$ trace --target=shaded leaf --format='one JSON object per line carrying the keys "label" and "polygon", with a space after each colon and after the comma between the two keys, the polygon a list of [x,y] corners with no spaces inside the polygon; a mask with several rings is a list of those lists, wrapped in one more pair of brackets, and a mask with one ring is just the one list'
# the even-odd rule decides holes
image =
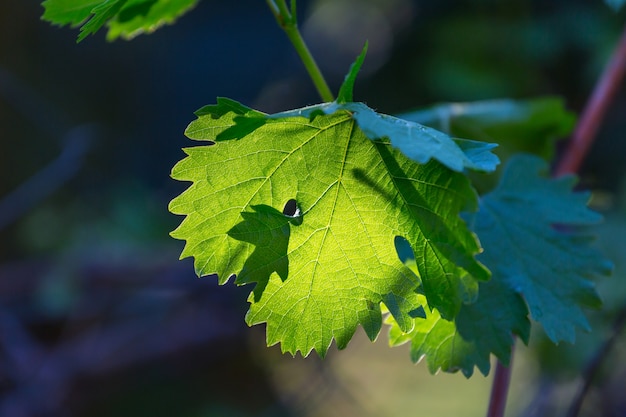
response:
{"label": "shaded leaf", "polygon": [[587,208],[588,193],[572,191],[575,181],[575,177],[547,178],[548,166],[543,160],[529,155],[521,155],[511,159],[497,188],[482,198],[479,211],[475,217],[474,229],[480,237],[485,251],[479,257],[492,271],[494,278],[501,279],[507,286],[521,295],[528,305],[532,318],[541,323],[552,341],[575,341],[575,327],[589,329],[582,307],[599,307],[600,301],[590,280],[594,275],[610,273],[611,265],[599,252],[590,245],[593,239],[583,228],[599,221],[601,217]]}
{"label": "shaded leaf", "polygon": [[[403,332],[391,316],[386,319],[386,323],[390,325],[389,340],[391,346],[397,346],[410,342],[410,354],[411,360],[416,363],[425,358],[430,373],[436,373],[439,369],[449,372],[455,372],[461,370],[466,377],[470,377],[473,373],[475,365],[479,368],[483,374],[487,374],[490,368],[489,353],[481,352],[475,344],[467,341],[458,334],[454,322],[443,319],[437,311],[426,308],[426,319],[415,319],[414,328],[409,332]],[[425,298],[419,297],[425,304]]]}
{"label": "shaded leaf", "polygon": [[[420,299],[426,313],[424,317],[415,317],[415,324],[412,331],[408,333],[403,332],[391,317],[386,322],[391,326],[389,336],[390,346],[396,346],[410,342],[410,356],[413,363],[425,359],[431,374],[441,370],[445,372],[455,372],[460,371],[468,378],[472,376],[476,366],[484,376],[490,372],[490,355],[494,354],[505,365],[509,364],[515,334],[527,343],[530,331],[530,323],[527,317],[528,310],[520,295],[511,290],[498,276],[492,276],[491,281],[480,283],[478,300],[471,304],[464,304],[454,321],[442,319],[436,310],[432,310],[428,307],[424,298]],[[407,264],[413,262],[408,259]]]}

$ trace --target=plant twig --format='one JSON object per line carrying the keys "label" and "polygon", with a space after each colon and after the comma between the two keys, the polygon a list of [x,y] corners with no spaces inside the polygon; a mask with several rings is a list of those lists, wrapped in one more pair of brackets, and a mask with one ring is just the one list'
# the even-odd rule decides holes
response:
{"label": "plant twig", "polygon": [[555,176],[578,172],[584,158],[587,154],[595,138],[599,127],[615,94],[618,89],[626,71],[626,27],[610,60],[595,87],[591,97],[588,101],[570,141],[569,145],[555,170]]}
{"label": "plant twig", "polygon": [[[626,70],[626,27],[610,60],[596,85],[575,129],[570,142],[558,164],[554,173],[556,177],[567,174],[576,173],[580,168],[582,161],[589,151],[602,121],[623,78]],[[626,323],[626,309],[618,317],[615,325],[613,334],[600,349],[589,364],[584,373],[584,382],[576,396],[566,417],[576,417],[585,396],[602,360],[613,344],[614,340],[621,329]],[[511,374],[511,364],[507,368],[498,361],[496,368],[491,394],[487,417],[502,417],[504,413]],[[514,351],[511,351],[511,362],[512,364]]]}
{"label": "plant twig", "polygon": [[[571,141],[555,171],[556,176],[577,172],[580,168],[582,162],[596,137],[597,132],[604,117],[623,79],[626,68],[626,26],[619,42],[612,55],[605,69],[597,83],[579,121]],[[568,417],[576,417],[579,413],[581,406],[594,378],[599,370],[603,361],[614,344],[620,332],[626,324],[626,306],[619,311],[614,323],[612,334],[600,347],[591,359],[582,373],[583,381],[570,406],[566,415]]]}
{"label": "plant twig", "polygon": [[279,25],[284,31],[294,47],[305,67],[317,90],[322,100],[326,102],[334,101],[334,97],[316,62],[306,44],[298,28],[296,12],[296,0],[291,0],[291,13],[286,4],[285,0],[265,0]]}
{"label": "plant twig", "polygon": [[587,364],[583,372],[582,377],[583,381],[576,394],[567,412],[566,417],[577,417],[579,413],[586,395],[592,383],[600,369],[603,361],[605,359],[617,340],[621,332],[626,325],[626,306],[624,306],[617,315],[613,323],[611,335],[598,349]]}
{"label": "plant twig", "polygon": [[509,364],[508,366],[503,365],[499,360],[497,363],[494,378],[492,382],[492,386],[489,405],[487,413],[487,417],[503,417],[504,415],[511,377],[511,368],[512,370],[514,351],[515,346],[513,343],[511,353]]}

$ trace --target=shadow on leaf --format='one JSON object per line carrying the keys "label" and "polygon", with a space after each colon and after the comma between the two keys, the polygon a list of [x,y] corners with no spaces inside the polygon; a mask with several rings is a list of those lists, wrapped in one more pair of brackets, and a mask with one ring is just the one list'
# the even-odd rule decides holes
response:
{"label": "shadow on leaf", "polygon": [[[470,303],[476,300],[478,289],[478,281],[489,280],[489,272],[475,260],[472,252],[477,252],[476,242],[471,234],[463,229],[452,230],[439,213],[442,211],[434,205],[439,203],[438,199],[427,200],[429,193],[424,189],[418,190],[412,178],[398,162],[390,149],[388,144],[378,140],[376,147],[394,182],[401,199],[383,187],[364,170],[356,168],[351,171],[356,180],[366,185],[389,202],[393,204],[404,204],[418,224],[419,230],[430,247],[428,249],[438,258],[447,260],[440,264],[442,270],[438,277],[422,281],[422,287],[430,305],[438,310],[444,318],[451,319],[455,317],[463,303]],[[470,188],[460,181],[465,181],[461,174],[451,171],[442,174],[451,181],[429,184],[433,189],[442,186],[453,189],[454,181],[458,181],[458,187],[466,190],[457,193],[456,198],[464,198],[461,210],[472,210],[475,197]],[[407,239],[415,241],[416,236],[401,236],[402,240],[395,240],[396,250],[409,248],[422,252],[423,248],[412,248]],[[423,165],[425,178],[427,180],[430,170],[434,170],[438,162],[431,161]],[[449,213],[448,223],[456,223],[450,220],[453,216],[457,217],[459,213]],[[398,253],[401,260],[406,254]],[[434,181],[438,177],[434,176],[429,181]],[[450,240],[451,235],[457,240]]]}
{"label": "shadow on leaf", "polygon": [[118,20],[121,22],[126,22],[130,21],[139,15],[143,17],[147,16],[151,9],[158,0],[147,0],[137,4],[135,4],[122,9],[118,15]]}
{"label": "shadow on leaf", "polygon": [[234,239],[250,243],[255,245],[255,249],[244,265],[236,280],[236,284],[258,283],[253,291],[256,302],[260,299],[272,273],[276,272],[283,281],[287,280],[289,263],[288,254],[288,248],[291,226],[302,224],[302,216],[288,216],[268,205],[252,205],[253,212],[242,212],[243,221],[228,231],[228,235]]}

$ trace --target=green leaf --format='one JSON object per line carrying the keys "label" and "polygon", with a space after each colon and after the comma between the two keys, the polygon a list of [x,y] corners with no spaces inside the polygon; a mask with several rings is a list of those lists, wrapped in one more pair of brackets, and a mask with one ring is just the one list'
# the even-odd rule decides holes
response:
{"label": "green leaf", "polygon": [[74,0],[47,0],[42,3],[42,5],[45,9],[42,19],[60,25],[78,25],[88,19],[92,14],[92,10],[96,7],[101,5],[106,2],[103,0],[86,0],[82,1]]}
{"label": "green leaf", "polygon": [[150,33],[167,24],[172,24],[181,16],[193,8],[197,4],[199,0],[129,0],[127,4],[120,12],[115,19],[110,22],[106,40],[112,41],[118,38],[131,39],[140,34]]}
{"label": "green leaf", "polygon": [[[434,373],[441,369],[447,372],[454,372],[461,370],[466,377],[470,377],[473,373],[474,367],[477,366],[485,376],[489,371],[490,366],[489,359],[489,354],[485,355],[477,349],[476,345],[463,339],[456,330],[454,322],[443,319],[437,311],[426,308],[426,319],[416,319],[414,328],[409,332],[404,332],[390,315],[386,320],[386,324],[390,324],[389,341],[391,346],[398,346],[410,342],[410,358],[415,364],[425,357],[430,372]],[[425,299],[420,296],[421,301],[425,303]]]}
{"label": "green leaf", "polygon": [[491,152],[497,145],[489,143],[458,139],[453,139],[447,134],[426,126],[388,115],[376,112],[362,103],[341,103],[333,102],[316,105],[281,113],[271,116],[276,118],[298,116],[313,118],[321,114],[331,114],[343,110],[350,112],[362,132],[372,140],[388,138],[393,146],[398,149],[407,157],[418,163],[425,163],[431,159],[435,159],[447,167],[455,171],[462,171],[466,169],[488,172],[494,171],[500,160]]}
{"label": "green leaf", "polygon": [[[520,295],[511,290],[499,277],[493,275],[491,281],[480,283],[478,300],[471,304],[464,304],[454,321],[444,320],[437,312],[429,309],[424,298],[420,299],[426,313],[425,317],[415,317],[414,329],[408,333],[403,332],[392,317],[385,320],[391,327],[389,331],[389,342],[392,347],[411,342],[410,357],[413,362],[418,362],[424,357],[431,374],[441,369],[446,372],[455,372],[460,370],[467,378],[471,377],[476,366],[485,376],[490,372],[490,355],[494,353],[503,364],[508,366],[514,341],[513,334],[518,336],[527,344],[530,331],[530,323],[527,317],[528,311]],[[407,265],[411,264],[413,260],[407,260]]]}
{"label": "green leaf", "polygon": [[357,58],[357,59],[352,65],[340,89],[338,96],[336,100],[337,103],[347,103],[353,101],[353,91],[356,78],[365,59],[366,54],[368,49],[368,43],[366,42],[363,49],[361,53]]}
{"label": "green leaf", "polygon": [[563,340],[573,342],[575,337],[575,327],[589,329],[582,307],[599,307],[600,302],[590,278],[598,274],[608,274],[612,266],[597,250],[590,246],[592,238],[583,228],[599,221],[602,217],[587,208],[588,193],[572,191],[575,181],[574,176],[555,179],[547,178],[548,166],[543,160],[529,155],[521,155],[510,159],[498,188],[482,198],[479,211],[476,215],[474,229],[480,238],[485,251],[478,258],[492,270],[494,279],[502,280],[508,287],[521,295],[528,305],[532,318],[541,323],[550,339],[556,343]]}
{"label": "green leaf", "polygon": [[547,164],[541,159],[528,155],[519,155],[509,160],[499,186],[492,192],[481,198],[479,211],[470,218],[473,228],[480,238],[484,252],[477,257],[492,271],[491,281],[480,283],[478,299],[474,303],[464,304],[454,321],[444,320],[423,301],[427,318],[416,318],[412,332],[405,333],[389,318],[391,346],[411,342],[411,359],[416,362],[424,356],[431,372],[441,369],[448,372],[460,370],[469,378],[476,366],[485,376],[489,371],[489,356],[493,353],[504,365],[509,363],[514,333],[527,344],[530,332],[529,312],[534,319],[540,322],[553,342],[564,340],[573,342],[576,326],[588,329],[587,321],[582,311],[582,307],[599,307],[599,299],[589,278],[610,271],[611,265],[597,250],[590,246],[591,237],[582,229],[600,220],[600,216],[587,208],[588,193],[572,192],[575,179],[571,177],[552,179],[547,178]]}
{"label": "green leaf", "polygon": [[267,323],[267,344],[281,343],[282,351],[308,353],[313,349],[323,356],[334,338],[340,348],[345,347],[359,323],[372,340],[378,335],[382,322],[380,304],[384,303],[404,331],[411,331],[419,278],[399,260],[394,243],[397,236],[405,238],[415,254],[423,291],[429,303],[446,317],[453,318],[464,303],[475,299],[479,280],[488,280],[489,272],[473,258],[479,250],[478,242],[458,214],[462,211],[476,209],[476,196],[465,176],[450,170],[435,161],[417,165],[384,140],[372,140],[363,133],[351,112],[342,110],[312,118],[295,116],[270,117],[223,98],[215,105],[200,109],[198,119],[190,124],[186,133],[192,139],[209,141],[214,144],[184,149],[188,156],[172,169],[174,179],[193,182],[189,188],[169,204],[171,212],[187,216],[171,236],[187,241],[181,257],[194,256],[196,273],[201,276],[217,273],[222,284],[235,274],[237,284],[257,283],[249,299],[251,306],[246,319],[249,324]]}
{"label": "green leaf", "polygon": [[88,35],[96,33],[106,22],[114,18],[125,4],[128,0],[107,0],[107,1],[93,8],[91,12],[94,15],[81,27],[77,42],[84,40]]}
{"label": "green leaf", "polygon": [[78,26],[82,24],[78,38],[79,42],[90,34],[94,34],[107,23],[109,29],[106,39],[113,40],[119,37],[129,39],[141,33],[150,33],[165,24],[171,24],[180,16],[195,6],[198,0],[47,0],[42,3],[45,9],[43,19],[55,24]]}

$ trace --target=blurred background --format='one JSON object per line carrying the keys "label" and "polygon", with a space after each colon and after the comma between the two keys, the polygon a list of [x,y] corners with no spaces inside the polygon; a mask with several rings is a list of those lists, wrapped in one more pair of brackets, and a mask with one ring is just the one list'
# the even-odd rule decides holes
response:
{"label": "blurred background", "polygon": [[[319,102],[317,95],[297,57],[264,3],[258,0],[224,1],[204,0],[175,24],[131,41],[106,42],[102,32],[76,45],[77,29],[53,27],[40,19],[43,9],[37,0],[3,0],[0,4],[0,415],[9,417],[36,416],[267,416],[481,416],[486,412],[491,376],[429,375],[424,364],[412,365],[406,347],[388,349],[384,328],[377,343],[371,344],[360,331],[345,351],[331,351],[326,359],[283,356],[278,347],[265,347],[263,327],[249,329],[244,322],[249,288],[218,287],[214,278],[196,279],[191,260],[178,261],[183,244],[167,235],[182,220],[167,212],[168,201],[187,187],[170,179],[170,168],[184,156],[180,148],[193,145],[182,135],[195,110],[223,95],[269,113]],[[443,102],[556,95],[564,97],[567,108],[578,114],[619,37],[626,13],[615,13],[600,0],[464,0],[300,0],[300,28],[335,92],[366,39],[371,46],[354,97],[383,113],[395,113]],[[626,304],[626,197],[625,166],[626,88],[621,87],[582,173],[582,184],[593,191],[593,206],[605,215],[605,223],[597,228],[598,244],[616,264],[614,277],[597,282],[606,308],[589,314],[595,331],[578,334],[577,345],[550,346],[538,329],[528,346],[517,347],[508,416],[550,416],[562,414],[579,386],[582,369],[615,332],[615,321]],[[626,416],[626,335],[617,335],[585,402],[582,416]]]}

